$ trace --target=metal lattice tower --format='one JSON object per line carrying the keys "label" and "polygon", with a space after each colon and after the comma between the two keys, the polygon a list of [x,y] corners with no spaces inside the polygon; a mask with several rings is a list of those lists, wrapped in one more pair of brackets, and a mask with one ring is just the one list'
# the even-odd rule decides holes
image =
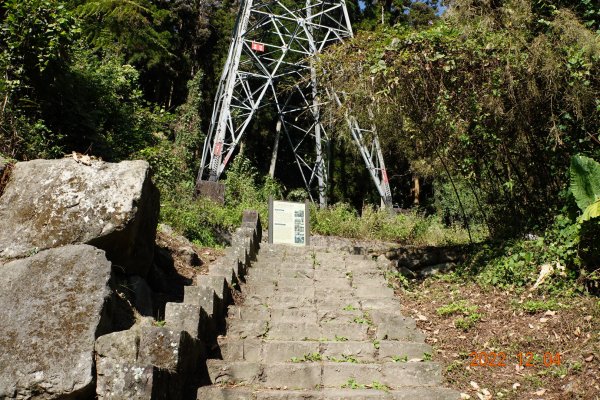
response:
{"label": "metal lattice tower", "polygon": [[[197,181],[197,188],[201,180],[217,181],[221,175],[250,126],[251,121],[262,108],[275,106],[279,119],[276,130],[274,158],[276,157],[281,129],[290,145],[304,182],[312,201],[315,191],[321,207],[326,206],[327,171],[326,150],[328,143],[328,136],[321,121],[320,108],[324,101],[334,101],[341,106],[342,102],[337,94],[331,90],[321,93],[317,83],[317,75],[313,57],[329,45],[342,41],[353,36],[345,0],[309,0],[301,1],[287,0],[241,0],[240,8],[232,37],[232,41],[216,95],[209,131],[205,141]],[[385,205],[391,207],[391,194],[384,163],[376,132],[373,127],[368,130],[361,129],[356,119],[347,113],[346,119],[354,140],[357,144]],[[272,159],[272,170],[276,163]]]}

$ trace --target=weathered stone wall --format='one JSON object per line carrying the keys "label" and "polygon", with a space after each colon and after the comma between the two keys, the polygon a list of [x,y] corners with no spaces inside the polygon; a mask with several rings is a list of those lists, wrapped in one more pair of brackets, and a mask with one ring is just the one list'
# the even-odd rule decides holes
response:
{"label": "weathered stone wall", "polygon": [[466,250],[465,246],[424,246],[420,247],[414,246],[399,247],[401,248],[390,249],[385,252],[385,258],[390,261],[392,266],[398,271],[408,278],[422,278],[440,273],[449,271],[465,258]]}

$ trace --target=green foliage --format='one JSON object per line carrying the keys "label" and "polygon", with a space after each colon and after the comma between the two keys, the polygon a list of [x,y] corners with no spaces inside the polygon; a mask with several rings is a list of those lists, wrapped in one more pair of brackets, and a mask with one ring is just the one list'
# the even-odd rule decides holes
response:
{"label": "green foliage", "polygon": [[181,159],[177,157],[177,146],[163,144],[161,148],[144,149],[143,153],[150,158],[151,163],[154,167],[154,172],[163,189],[161,213],[161,222],[170,225],[189,239],[201,245],[211,246],[227,244],[223,239],[225,233],[239,227],[243,211],[251,209],[258,211],[263,222],[268,220],[268,196],[279,196],[281,190],[277,182],[265,177],[261,182],[256,170],[245,157],[239,156],[235,159],[223,182],[226,186],[225,201],[224,207],[207,199],[193,197],[194,187],[193,179],[189,176],[193,171],[182,172],[179,168],[183,165]]}
{"label": "green foliage", "polygon": [[600,163],[588,157],[582,156],[573,156],[571,159],[570,176],[570,190],[574,197],[580,209],[584,212],[582,216],[582,221],[587,221],[593,218],[600,216]]}
{"label": "green foliage", "polygon": [[337,362],[358,363],[359,363],[359,361],[355,356],[351,355],[342,354],[342,356],[341,357],[337,357],[329,356],[327,358],[328,361]]}
{"label": "green foliage", "polygon": [[469,315],[475,313],[479,307],[468,304],[466,301],[457,301],[438,308],[436,311],[439,315],[444,316],[448,316],[458,314]]}
{"label": "green foliage", "polygon": [[198,155],[203,145],[203,141],[205,136],[202,131],[202,121],[200,116],[202,112],[202,104],[205,99],[202,92],[202,82],[205,77],[203,72],[199,71],[187,82],[187,90],[188,90],[186,102],[177,108],[176,113],[176,117],[172,123],[175,144],[180,150],[177,155],[185,162],[186,166],[193,171],[197,171],[199,163]]}
{"label": "green foliage", "polygon": [[386,391],[384,392],[388,392],[392,389],[390,387],[377,381],[373,381],[370,386],[370,388],[377,390]]}
{"label": "green foliage", "polygon": [[441,307],[436,310],[439,315],[444,316],[460,315],[460,317],[454,320],[454,326],[465,331],[469,330],[472,327],[481,319],[483,315],[477,312],[478,307],[470,304],[463,300],[457,301]]}
{"label": "green foliage", "polygon": [[359,384],[354,378],[349,378],[348,381],[341,386],[342,388],[359,389],[365,389],[367,385],[363,384]]}
{"label": "green foliage", "polygon": [[525,301],[521,304],[518,304],[517,306],[527,312],[533,314],[540,312],[549,311],[547,310],[555,311],[565,307],[555,299],[550,299],[548,300],[529,300]]}
{"label": "green foliage", "polygon": [[323,357],[321,353],[315,352],[317,353],[311,353],[303,355],[301,358],[293,357],[291,359],[292,362],[314,362],[323,361]]}
{"label": "green foliage", "polygon": [[[373,239],[419,244],[439,244],[462,243],[469,242],[468,233],[463,227],[453,224],[448,227],[441,223],[440,217],[434,216],[427,217],[415,212],[391,215],[387,210],[381,209],[377,210],[369,206],[364,207],[361,216],[347,204],[339,203],[324,210],[311,205],[311,226],[312,232],[324,235],[332,235],[352,238]],[[481,240],[487,234],[481,226],[480,231],[474,232],[476,240]]]}
{"label": "green foliage", "polygon": [[135,64],[148,68],[167,61],[172,56],[169,31],[160,29],[163,23],[169,16],[168,10],[162,9],[152,2],[148,0],[88,0],[78,7],[77,12],[85,20],[84,31],[87,39],[95,48],[105,52],[111,50],[117,54],[123,55],[128,63]]}
{"label": "green foliage", "polygon": [[457,318],[454,322],[455,327],[464,331],[468,331],[471,328],[478,322],[482,319],[482,314],[476,313],[472,313],[474,314],[469,314],[468,316],[462,317]]}
{"label": "green foliage", "polygon": [[2,55],[0,59],[7,73],[2,75],[2,89],[13,89],[22,84],[21,80],[35,76],[40,77],[43,72],[63,62],[62,58],[68,55],[69,46],[78,32],[78,26],[63,4],[55,0],[6,0],[0,7],[0,16],[4,16],[0,32]]}
{"label": "green foliage", "polygon": [[[447,205],[442,205],[454,219],[485,222],[495,237],[509,237],[535,226],[545,226],[552,221],[551,214],[563,205],[558,193],[566,186],[567,160],[574,154],[593,155],[597,150],[596,133],[600,131],[600,115],[597,100],[600,96],[600,37],[581,23],[570,11],[559,9],[542,17],[529,0],[511,0],[500,3],[456,0],[444,19],[425,29],[417,31],[402,26],[358,33],[354,41],[335,47],[321,59],[326,73],[322,79],[348,95],[345,102],[365,124],[372,109],[384,148],[393,149],[396,157],[408,159],[412,173],[427,181],[446,185],[452,181],[461,185],[459,192],[467,218],[460,217],[458,199],[451,204],[449,195],[444,196]],[[344,110],[330,109],[330,113],[337,118],[342,133]],[[447,195],[455,190],[445,188]]]}
{"label": "green foliage", "polygon": [[46,118],[54,129],[64,134],[63,142],[66,149],[73,149],[83,152],[88,151],[109,161],[117,161],[128,158],[143,148],[157,143],[167,128],[172,115],[160,109],[152,109],[146,102],[139,87],[139,73],[134,67],[121,63],[119,59],[109,58],[98,60],[88,50],[78,50],[74,56],[74,61],[67,74],[60,79],[62,93],[55,93],[65,97],[64,103],[68,104],[68,112],[61,111],[48,99],[48,112],[55,116]]}
{"label": "green foliage", "polygon": [[51,157],[62,152],[61,134],[53,131],[48,127],[44,117],[37,106],[37,91],[66,70],[70,53],[70,46],[78,31],[77,25],[63,5],[54,0],[9,0],[0,4],[0,96],[2,103],[0,110],[0,151],[19,159],[40,154]]}
{"label": "green foliage", "polygon": [[386,271],[385,274],[386,279],[388,282],[388,286],[393,287],[391,288],[397,287],[406,289],[411,287],[410,282],[407,277],[406,277],[399,272],[395,270],[393,271]]}
{"label": "green foliage", "polygon": [[164,140],[155,146],[145,148],[138,152],[135,158],[142,158],[149,162],[151,168],[153,180],[161,192],[168,196],[168,193],[176,189],[178,184],[189,180],[189,174],[187,174],[187,166],[184,158],[180,156],[181,150],[171,142]]}
{"label": "green foliage", "polygon": [[123,160],[142,148],[155,143],[154,132],[164,128],[168,114],[146,104],[139,86],[139,74],[136,69],[113,56],[101,58],[87,48],[85,43],[79,39],[80,21],[60,2],[53,0],[7,1],[0,6],[1,28],[0,55],[0,94],[3,98],[3,106],[0,110],[0,150],[19,159],[42,157],[53,158],[72,151],[87,152],[110,161]]}
{"label": "green foliage", "polygon": [[209,214],[207,211],[215,207],[207,201],[197,200],[193,199],[191,193],[193,193],[191,187],[187,188],[182,187],[177,191],[171,192],[168,197],[163,196],[161,200],[160,221],[172,227],[193,242],[205,246],[215,246],[222,243],[217,239],[217,228],[225,225],[230,222],[222,215],[217,216]]}
{"label": "green foliage", "polygon": [[463,266],[459,274],[474,276],[480,284],[506,288],[531,287],[537,280],[543,267],[550,272],[538,286],[538,291],[566,295],[591,289],[598,278],[593,271],[600,255],[600,246],[596,243],[600,226],[597,219],[585,222],[562,215],[558,215],[553,223],[541,237],[535,237],[529,240],[520,239],[502,243],[481,246],[468,260]]}

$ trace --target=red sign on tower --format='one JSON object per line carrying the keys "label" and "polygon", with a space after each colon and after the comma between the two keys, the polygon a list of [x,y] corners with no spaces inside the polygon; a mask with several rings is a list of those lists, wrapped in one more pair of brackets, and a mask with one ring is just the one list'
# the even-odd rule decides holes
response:
{"label": "red sign on tower", "polygon": [[382,176],[383,182],[387,183],[389,182],[387,172],[384,168],[382,171]]}
{"label": "red sign on tower", "polygon": [[264,44],[256,42],[252,42],[251,45],[251,49],[258,52],[264,52]]}

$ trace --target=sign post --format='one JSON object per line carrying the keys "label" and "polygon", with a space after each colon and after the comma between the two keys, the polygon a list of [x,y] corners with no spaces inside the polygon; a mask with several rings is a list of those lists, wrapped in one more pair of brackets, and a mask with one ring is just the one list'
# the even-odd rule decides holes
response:
{"label": "sign post", "polygon": [[302,203],[283,201],[274,201],[271,196],[269,199],[269,243],[274,243],[289,244],[297,246],[305,246],[310,244],[310,226],[309,205],[308,200]]}

